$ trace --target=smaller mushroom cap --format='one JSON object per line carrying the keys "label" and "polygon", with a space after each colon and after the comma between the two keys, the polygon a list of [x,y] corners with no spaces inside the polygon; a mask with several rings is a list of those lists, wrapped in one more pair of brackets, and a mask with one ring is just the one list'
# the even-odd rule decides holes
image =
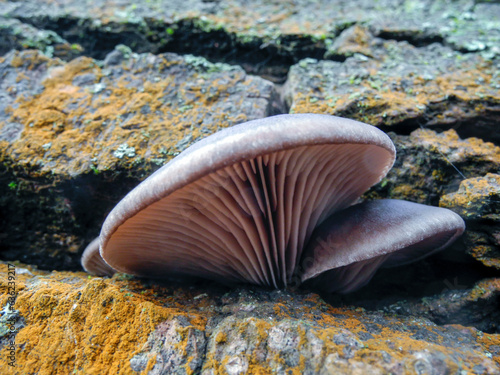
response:
{"label": "smaller mushroom cap", "polygon": [[328,292],[348,293],[358,289],[366,284],[381,266],[390,267],[414,262],[445,248],[463,233],[465,226],[463,219],[458,215],[447,209],[400,200],[387,199],[366,202],[352,206],[331,216],[317,228],[303,256],[301,279]]}
{"label": "smaller mushroom cap", "polygon": [[82,254],[81,263],[85,271],[92,274],[99,276],[112,276],[116,271],[105,262],[101,256],[99,252],[99,248],[100,240],[98,236],[97,238],[90,242]]}

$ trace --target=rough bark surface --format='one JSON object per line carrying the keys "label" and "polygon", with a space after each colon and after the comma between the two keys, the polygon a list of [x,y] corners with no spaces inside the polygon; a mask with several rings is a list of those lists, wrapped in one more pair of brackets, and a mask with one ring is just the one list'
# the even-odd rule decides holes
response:
{"label": "rough bark surface", "polygon": [[[0,368],[0,372],[21,374],[116,373],[124,374],[363,373],[500,374],[500,65],[500,4],[496,1],[443,0],[271,1],[221,0],[123,1],[101,0],[0,0],[0,260]],[[364,195],[363,199],[396,198],[449,208],[463,217],[468,227],[463,237],[445,252],[411,265],[379,271],[367,287],[348,295],[317,295],[298,289],[275,291],[243,286],[157,284],[119,274],[110,279],[87,276],[80,271],[79,259],[85,245],[96,236],[107,213],[129,190],[192,143],[220,129],[252,119],[288,112],[333,114],[367,122],[389,132],[397,148],[397,162],[384,180]],[[17,367],[9,366],[11,354]]]}

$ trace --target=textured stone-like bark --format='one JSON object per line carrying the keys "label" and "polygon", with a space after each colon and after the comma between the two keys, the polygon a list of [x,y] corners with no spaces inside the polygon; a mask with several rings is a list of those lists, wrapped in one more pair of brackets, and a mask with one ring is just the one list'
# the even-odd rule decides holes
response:
{"label": "textured stone-like bark", "polygon": [[[333,113],[365,121],[397,133],[392,135],[399,154],[391,174],[364,197],[407,199],[423,203],[446,206],[464,215],[468,228],[463,238],[446,254],[404,268],[382,270],[367,287],[349,296],[328,296],[328,305],[313,295],[253,289],[145,284],[119,276],[112,279],[89,278],[79,273],[40,273],[17,264],[17,300],[12,308],[6,304],[9,287],[5,263],[1,265],[0,321],[1,373],[12,373],[6,362],[9,323],[15,322],[17,373],[139,373],[159,373],[173,369],[178,373],[298,372],[487,373],[499,373],[500,341],[498,334],[498,210],[497,177],[500,161],[499,143],[499,62],[500,4],[491,1],[445,0],[405,1],[264,1],[222,0],[121,1],[29,0],[0,2],[0,201],[0,258],[24,260],[48,269],[78,268],[79,251],[96,235],[108,210],[137,183],[194,141],[225,126],[287,110],[275,97],[281,88],[244,72],[257,72],[275,82],[285,83],[284,96],[292,111]],[[242,68],[212,63],[185,53],[237,64]],[[12,47],[21,50],[36,48],[41,51],[8,52]]]}
{"label": "textured stone-like bark", "polygon": [[[0,352],[0,368],[3,373],[36,373],[66,374],[74,369],[87,373],[110,371],[121,374],[162,373],[188,374],[199,372],[206,374],[228,373],[239,374],[261,372],[295,372],[305,374],[351,373],[360,369],[364,372],[404,374],[431,371],[441,374],[452,372],[482,373],[493,374],[499,371],[498,354],[499,334],[485,334],[459,325],[439,327],[425,318],[399,317],[347,307],[331,307],[314,294],[264,290],[257,288],[234,289],[206,286],[181,287],[151,284],[129,279],[119,274],[111,279],[88,277],[82,273],[61,272],[45,273],[17,264],[18,297],[13,308],[26,322],[16,330],[16,369],[8,367],[5,346]],[[1,264],[0,289],[7,290],[6,264]],[[1,293],[0,305],[4,306],[8,294]]]}

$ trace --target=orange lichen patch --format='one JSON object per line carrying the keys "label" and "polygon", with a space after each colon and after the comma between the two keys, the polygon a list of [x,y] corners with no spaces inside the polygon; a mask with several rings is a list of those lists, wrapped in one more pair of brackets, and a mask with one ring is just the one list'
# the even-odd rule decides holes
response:
{"label": "orange lichen patch", "polygon": [[220,332],[216,335],[215,340],[218,344],[219,344],[227,342],[227,337],[226,333]]}
{"label": "orange lichen patch", "polygon": [[[316,302],[314,309],[306,308],[296,313],[306,321],[313,321],[322,328],[314,332],[324,343],[326,350],[325,356],[337,353],[341,356],[344,349],[349,346],[358,348],[350,362],[370,364],[383,371],[383,368],[378,367],[382,361],[375,359],[383,353],[388,354],[399,362],[404,362],[413,359],[417,359],[421,353],[441,352],[450,358],[457,353],[458,347],[444,346],[439,338],[439,332],[443,329],[424,320],[419,321],[419,318],[409,318],[407,322],[389,317],[373,322],[366,318],[364,309],[358,308],[335,308],[325,304],[317,295],[311,295],[310,300]],[[478,293],[482,293],[481,298],[488,298],[488,294],[499,290],[500,285],[498,279],[493,279],[477,285]],[[451,369],[466,371],[472,371],[475,365],[481,364],[480,359],[472,352],[464,352],[459,355],[470,356],[471,361],[460,368],[450,361],[445,364]],[[425,337],[428,333],[429,337],[437,337],[437,341],[434,343],[414,337],[416,336]],[[491,344],[487,341],[488,346],[494,346],[500,335],[483,335],[490,336]],[[359,338],[367,335],[371,336],[360,344]],[[421,331],[415,336],[415,325]],[[315,308],[319,308],[326,311],[319,313]],[[478,337],[477,342],[483,344],[483,340]],[[472,328],[479,335],[483,334]],[[372,326],[367,330],[368,325]]]}
{"label": "orange lichen patch", "polygon": [[[356,352],[353,361],[359,360],[360,362],[364,361],[367,355],[383,352],[388,353],[398,361],[404,362],[405,358],[411,359],[413,355],[422,352],[440,352],[451,356],[458,350],[455,348],[442,347],[442,345],[430,343],[424,340],[420,340],[413,338],[413,331],[407,330],[402,323],[399,328],[392,326],[387,327],[379,326],[380,332],[376,333],[371,332],[370,335],[374,338],[363,341],[363,349]],[[338,329],[327,328],[321,331],[321,336],[324,341],[331,343],[333,335],[338,334]],[[349,332],[355,333],[363,332],[365,325],[361,324],[358,325],[349,325]],[[468,371],[472,371],[475,364],[480,364],[471,362],[466,364],[462,370]],[[429,330],[429,334],[432,334],[433,329],[428,322],[422,324],[423,329]],[[451,360],[447,365],[450,369],[460,370]],[[338,345],[330,344],[330,348],[335,351],[341,349]],[[342,327],[344,319],[338,321],[337,327]]]}
{"label": "orange lichen patch", "polygon": [[[304,373],[305,369],[315,365],[314,372],[327,372],[338,371],[347,373],[360,366],[368,373],[380,372],[385,374],[393,365],[405,366],[408,373],[415,373],[414,363],[420,361],[427,363],[437,353],[444,366],[451,372],[473,372],[476,365],[484,366],[490,371],[495,371],[494,367],[479,350],[460,350],[460,342],[450,344],[443,344],[444,339],[440,339],[440,334],[444,329],[434,325],[425,320],[411,319],[407,321],[386,317],[372,321],[362,312],[347,308],[341,308],[322,313],[314,312],[315,324],[307,313],[299,313],[300,320],[285,319],[279,322],[273,322],[253,318],[241,321],[230,320],[224,330],[230,334],[231,338],[224,336],[224,340],[217,340],[221,335],[220,331],[207,349],[207,359],[203,370],[223,374],[240,371],[247,372],[271,373],[279,369],[288,373]],[[321,361],[311,362],[315,354]],[[457,355],[463,359],[460,363],[454,360]],[[261,324],[266,330],[257,329]],[[367,331],[367,322],[371,327]],[[324,319],[318,320],[318,315]]]}
{"label": "orange lichen patch", "polygon": [[326,57],[333,54],[344,56],[351,56],[357,53],[367,56],[372,56],[373,52],[371,48],[371,44],[372,36],[367,28],[359,25],[354,25],[341,33],[328,53]]}
{"label": "orange lichen patch", "polygon": [[[215,14],[207,14],[202,17],[214,28],[224,28],[227,32],[241,34],[244,39],[248,39],[259,36],[272,36],[268,34],[284,36],[289,35],[304,35],[302,34],[322,36],[329,31],[324,28],[324,24],[317,22],[312,23],[304,19],[298,19],[292,16],[299,10],[292,4],[285,6],[279,3],[273,3],[265,2],[251,8],[247,7],[239,7],[234,4],[228,7],[224,7],[221,13]],[[321,17],[320,13],[317,17]],[[256,22],[257,18],[260,22]]]}
{"label": "orange lichen patch", "polygon": [[491,298],[491,296],[495,294],[500,292],[500,278],[489,279],[483,280],[477,283],[467,296],[467,300],[472,301],[477,301],[481,299],[486,299]]}
{"label": "orange lichen patch", "polygon": [[[16,337],[16,373],[67,374],[76,369],[79,373],[96,374],[107,372],[123,374],[135,373],[130,367],[129,361],[139,350],[159,323],[180,315],[192,317],[198,326],[202,327],[204,319],[175,309],[163,307],[157,303],[149,301],[138,293],[131,292],[119,287],[113,279],[91,278],[82,273],[54,272],[50,275],[31,277],[29,284],[19,289],[19,293],[14,307],[25,320],[25,327],[19,330]],[[0,368],[2,373],[12,373],[4,359],[7,355],[1,354]],[[6,283],[4,272],[0,276],[0,288],[4,288]],[[155,361],[152,357],[147,367],[151,368]]]}
{"label": "orange lichen patch", "polygon": [[[410,363],[425,357],[425,353],[439,352],[448,358],[446,366],[451,369],[467,371],[473,369],[474,365],[482,363],[479,355],[467,352],[458,354],[470,359],[470,363],[465,367],[459,366],[451,362],[458,349],[453,346],[443,346],[440,339],[434,343],[430,343],[425,339],[419,339],[415,337],[415,328],[408,327],[417,325],[422,332],[416,335],[425,337],[425,331],[431,337],[439,336],[441,329],[424,320],[420,321],[413,319],[407,323],[394,318],[386,318],[373,322],[366,318],[364,309],[339,308],[333,308],[327,305],[315,295],[311,295],[304,301],[316,303],[310,307],[304,306],[302,310],[294,311],[295,316],[300,317],[300,322],[314,322],[314,326],[300,325],[295,328],[287,328],[283,331],[287,338],[282,338],[291,345],[290,329],[296,330],[298,346],[302,350],[313,342],[317,345],[321,342],[321,358],[338,358],[336,366],[341,366],[347,371],[358,365],[369,366],[371,370],[383,371],[388,369],[383,367],[384,359],[381,353],[389,354],[396,363]],[[268,365],[267,370],[275,369],[277,364],[288,371],[303,371],[304,365],[309,359],[301,356],[301,360],[297,366],[292,366],[286,362],[283,351],[274,353],[268,341]],[[280,323],[274,323],[260,340],[265,340],[273,330],[283,330],[283,324],[290,318],[286,318]],[[345,359],[345,351],[356,353],[349,360]],[[280,314],[282,302],[277,302],[274,310]],[[217,367],[221,373],[227,373],[223,368]],[[372,338],[360,341],[359,337],[368,337]],[[315,342],[311,335],[320,340]],[[411,374],[414,369],[410,367],[408,370]],[[371,327],[367,332],[367,322]],[[214,369],[213,364],[207,367]]]}
{"label": "orange lichen patch", "polygon": [[[457,192],[443,196],[440,202],[441,207],[451,208],[456,212],[465,217],[469,217],[487,219],[500,219],[500,215],[490,206],[499,206],[498,201],[500,201],[500,175],[490,173],[483,177],[472,178],[462,181]],[[497,146],[496,148],[500,150]]]}
{"label": "orange lichen patch", "polygon": [[[450,66],[445,73],[435,72],[436,77],[429,78],[427,71],[415,57],[409,57],[406,63],[409,70],[415,63],[414,70],[400,75],[385,65],[391,58],[386,56],[382,61],[371,59],[357,63],[364,69],[357,71],[354,64],[346,65],[344,69],[337,63],[325,61],[319,62],[305,61],[292,68],[290,76],[294,84],[287,97],[293,113],[325,113],[352,118],[378,126],[397,124],[404,120],[425,117],[427,125],[454,123],[459,120],[488,115],[489,110],[500,102],[500,93],[494,84],[496,71],[489,62],[479,59]],[[390,47],[399,50],[399,45]]]}
{"label": "orange lichen patch", "polygon": [[[1,269],[0,278],[0,306],[5,306],[8,301],[10,300],[11,296],[8,292],[18,293],[26,288],[26,280],[30,277],[28,272],[19,273],[19,272],[12,274],[12,270],[14,270],[19,263],[17,262],[3,264],[5,263],[0,263]],[[14,280],[9,280],[9,276],[14,275]],[[23,272],[25,270],[31,272],[29,268],[23,268]],[[15,284],[9,284],[9,281],[13,283]],[[11,272],[9,275],[9,270]]]}
{"label": "orange lichen patch", "polygon": [[[453,372],[472,372],[475,366],[483,366],[492,374],[496,369],[485,350],[495,353],[499,337],[460,327],[439,327],[424,319],[391,317],[381,313],[370,313],[361,308],[331,307],[315,294],[303,295],[282,291],[277,298],[269,299],[268,291],[239,289],[221,293],[193,287],[187,288],[153,284],[147,286],[140,280],[119,273],[111,279],[87,277],[81,273],[61,272],[44,273],[31,269],[32,276],[17,263],[19,294],[14,307],[25,320],[25,325],[16,335],[16,373],[60,374],[73,372],[95,374],[106,372],[133,374],[132,366],[142,373],[160,370],[165,363],[175,364],[188,374],[199,368],[219,374],[238,373],[270,374],[279,371],[294,374],[307,372],[344,373],[361,368],[364,373],[388,372],[394,366],[405,367],[408,373],[415,373],[415,362],[429,363],[435,354],[446,368]],[[478,298],[488,298],[488,294],[499,290],[500,286],[498,279],[477,285]],[[5,348],[1,354],[0,371],[6,371]],[[237,309],[250,298],[253,309]],[[0,290],[6,290],[5,275],[0,274]],[[7,297],[0,294],[0,303],[5,303]],[[231,308],[223,310],[217,300]]]}
{"label": "orange lichen patch", "polygon": [[37,66],[42,64],[57,65],[61,62],[57,59],[52,60],[38,51],[32,50],[27,50],[22,56],[18,54],[12,59],[11,64],[14,68],[26,67],[30,70]]}
{"label": "orange lichen patch", "polygon": [[468,253],[472,255],[476,259],[480,261],[485,265],[490,267],[494,267],[500,270],[500,259],[496,259],[491,256],[495,253],[495,249],[491,246],[487,245],[473,245],[467,249]]}
{"label": "orange lichen patch", "polygon": [[477,337],[477,341],[483,345],[487,350],[492,351],[496,351],[498,355],[493,355],[492,358],[495,361],[500,365],[500,353],[498,353],[498,348],[500,348],[500,334],[488,334],[486,333],[478,332]]}
{"label": "orange lichen patch", "polygon": [[398,153],[398,157],[395,165],[382,182],[365,196],[371,198],[387,198],[404,199],[427,204],[438,205],[441,196],[457,189],[457,184],[466,176],[471,176],[485,175],[500,168],[500,147],[477,138],[460,139],[455,130],[451,129],[440,133],[427,129],[417,129],[408,136],[393,136]]}
{"label": "orange lichen patch", "polygon": [[218,374],[225,374],[229,373],[231,368],[238,373],[237,369],[241,369],[245,373],[257,373],[266,374],[270,373],[271,369],[267,368],[265,359],[262,351],[265,347],[269,330],[273,324],[264,320],[252,317],[240,320],[230,317],[218,326],[213,335],[212,341],[207,345],[215,349],[215,345],[222,348],[227,347],[233,347],[237,348],[234,355],[224,356],[220,356],[219,350],[209,350],[207,354],[203,370],[206,371],[210,369]]}
{"label": "orange lichen patch", "polygon": [[482,177],[473,178],[462,181],[458,191],[443,196],[440,201],[440,206],[451,209],[463,217],[471,221],[470,229],[465,234],[465,242],[467,246],[467,252],[475,258],[487,266],[500,269],[500,237],[497,231],[498,223],[500,223],[500,175],[489,173]]}
{"label": "orange lichen patch", "polygon": [[[161,165],[191,143],[219,129],[247,119],[246,113],[240,113],[237,119],[228,118],[226,109],[221,108],[220,102],[228,95],[227,90],[231,90],[239,84],[255,89],[242,70],[234,70],[220,78],[211,79],[209,75],[197,73],[180,58],[175,58],[171,55],[151,56],[149,60],[127,60],[121,66],[123,73],[117,77],[101,67],[92,59],[83,57],[74,60],[67,64],[52,67],[43,81],[44,89],[34,97],[19,97],[8,110],[11,116],[10,121],[22,124],[24,129],[19,139],[13,142],[2,151],[22,167],[37,166],[37,175],[70,175],[107,170],[117,166],[127,169],[150,163]],[[189,82],[178,82],[177,76],[167,72],[174,67],[185,70],[190,77]],[[233,104],[237,107],[241,106],[248,98],[243,92],[240,99]],[[18,54],[13,60],[23,64],[26,56]]]}
{"label": "orange lichen patch", "polygon": [[500,147],[490,142],[486,142],[478,138],[472,137],[461,140],[455,130],[451,129],[438,134],[428,129],[418,129],[411,134],[413,141],[433,151],[445,154],[450,161],[461,160],[469,158],[481,157],[481,160],[494,162],[500,164]]}
{"label": "orange lichen patch", "polygon": [[465,232],[464,241],[467,246],[467,252],[486,266],[500,269],[500,236],[497,228],[500,221],[500,175],[489,173],[482,177],[471,178],[461,182],[458,191],[442,196],[438,205],[451,209],[470,221],[469,230]]}
{"label": "orange lichen patch", "polygon": [[391,191],[391,198],[396,199],[404,199],[409,197],[413,197],[415,200],[415,198],[421,201],[425,200],[425,192],[424,192],[413,185],[407,184],[401,184],[397,186]]}
{"label": "orange lichen patch", "polygon": [[289,309],[285,304],[277,302],[274,306],[274,312],[276,315],[277,316],[281,318],[285,318],[290,317],[289,310]]}

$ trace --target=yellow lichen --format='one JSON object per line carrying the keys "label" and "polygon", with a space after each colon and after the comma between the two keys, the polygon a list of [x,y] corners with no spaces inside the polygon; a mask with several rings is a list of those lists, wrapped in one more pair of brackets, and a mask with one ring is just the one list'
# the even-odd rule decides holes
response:
{"label": "yellow lichen", "polygon": [[[44,90],[33,97],[19,97],[14,105],[5,110],[11,115],[10,121],[21,123],[24,127],[21,137],[10,145],[3,143],[4,147],[0,151],[14,160],[19,167],[37,166],[35,173],[40,175],[57,173],[57,175],[102,171],[111,169],[117,165],[127,169],[149,160],[155,160],[162,165],[178,152],[175,146],[187,136],[192,141],[236,122],[247,120],[245,114],[240,114],[238,118],[229,120],[226,113],[213,108],[218,104],[210,95],[205,95],[200,86],[191,86],[184,83],[176,83],[173,76],[161,75],[162,63],[149,67],[158,76],[145,82],[139,71],[133,71],[125,64],[123,68],[127,72],[120,78],[108,77],[103,70],[93,59],[82,57],[65,64],[50,59],[52,66],[43,82]],[[244,79],[244,72],[229,75],[223,80],[216,80],[207,83],[202,76],[192,78],[192,82],[205,82],[205,90],[220,95]],[[164,98],[165,94],[172,86],[176,87],[179,102],[167,102]],[[114,153],[125,144],[132,152],[121,158]],[[160,56],[164,67],[184,63],[180,59],[170,61]],[[86,74],[92,81],[82,86],[77,85],[78,77]],[[211,125],[205,124],[202,133],[200,124],[206,114],[212,118]],[[21,58],[18,52],[13,61],[25,63],[26,55]],[[144,83],[139,86],[130,83],[139,79]],[[247,97],[241,95],[241,102]],[[34,59],[38,54],[33,51]],[[148,171],[148,164],[143,170]]]}
{"label": "yellow lichen", "polygon": [[227,340],[227,335],[225,333],[221,332],[220,332],[216,335],[215,340],[217,344],[222,344],[226,342]]}
{"label": "yellow lichen", "polygon": [[[478,177],[469,179],[462,181],[457,192],[443,196],[440,201],[440,206],[445,207],[452,208],[461,215],[465,217],[481,215],[488,215],[488,212],[483,213],[485,207],[487,207],[492,201],[496,201],[500,195],[500,175],[490,173],[483,177]],[[478,247],[477,252],[481,251],[480,247]]]}
{"label": "yellow lichen", "polygon": [[[188,319],[190,326],[175,328],[180,340],[176,347],[177,352],[187,356],[183,369],[192,374],[191,362],[196,358],[187,352],[192,329],[206,329],[204,323],[216,312],[206,308],[209,297],[195,298],[199,293],[188,289],[163,287],[156,285],[146,286],[137,280],[118,275],[111,279],[89,277],[81,273],[61,272],[45,273],[33,271],[36,276],[30,276],[26,273],[20,274],[17,280],[19,295],[15,307],[26,320],[26,326],[17,333],[16,343],[18,347],[16,353],[17,373],[60,374],[72,372],[90,374],[108,372],[131,375],[130,359],[145,350],[148,339],[160,323],[181,316]],[[293,296],[287,295],[270,303],[270,315],[264,318],[250,317],[244,318],[228,317],[228,322],[216,327],[208,347],[203,369],[218,374],[227,374],[229,369],[240,363],[246,366],[249,373],[270,374],[278,368],[292,374],[301,374],[312,362],[301,352],[314,342],[321,347],[320,358],[339,358],[338,362],[330,363],[339,371],[347,371],[361,365],[366,372],[384,371],[382,352],[388,353],[394,363],[399,363],[412,373],[416,354],[435,351],[443,353],[447,359],[445,365],[452,371],[473,371],[474,366],[483,364],[484,354],[478,345],[478,352],[461,352],[459,347],[444,345],[438,331],[451,329],[442,328],[423,321],[386,317],[372,321],[362,308],[332,307],[312,293],[304,299],[304,304],[282,316],[284,308]],[[299,349],[294,366],[287,362],[286,353],[270,345],[270,332],[275,329],[284,330],[282,334],[297,338],[285,345]],[[469,298],[476,299],[486,298],[500,289],[499,278],[479,283]],[[487,350],[494,351],[500,336],[483,334],[475,329],[467,333]],[[0,277],[0,306],[4,305],[7,298],[5,277],[3,273]],[[241,352],[224,356],[224,348],[232,345],[233,341],[242,343]],[[142,374],[152,370],[156,362],[156,353],[149,353],[147,366]],[[415,326],[425,334],[428,330],[431,341],[414,338]],[[0,371],[10,373],[4,360],[5,354],[3,350]],[[458,352],[465,360],[459,365],[453,361]],[[353,355],[345,358],[346,349]],[[456,330],[468,329],[457,325]],[[324,370],[325,362],[317,370]]]}
{"label": "yellow lichen", "polygon": [[[430,119],[430,124],[436,122],[443,123],[454,122],[458,119],[475,112],[474,116],[483,116],[489,110],[477,102],[489,100],[499,100],[500,96],[484,91],[483,87],[477,84],[478,80],[490,83],[494,70],[488,62],[484,62],[473,64],[469,63],[445,73],[433,80],[429,80],[422,77],[415,77],[411,88],[406,88],[402,81],[408,77],[389,76],[383,71],[379,74],[382,64],[373,61],[369,67],[371,71],[368,77],[350,82],[348,87],[341,87],[339,83],[326,80],[308,91],[307,87],[292,93],[291,113],[322,113],[345,116],[374,125],[388,125],[400,123],[402,120],[416,118],[424,115],[426,108],[443,102],[448,98],[454,98],[463,103],[463,107],[450,105],[447,110],[439,114],[439,120]],[[387,90],[388,87],[399,88]],[[477,103],[470,107],[469,103]]]}
{"label": "yellow lichen", "polygon": [[[138,293],[126,292],[113,279],[89,278],[84,273],[56,272],[49,277],[39,276],[33,287],[28,288],[21,281],[27,277],[19,277],[18,295],[15,307],[26,321],[26,326],[16,334],[16,373],[59,374],[66,374],[76,370],[80,373],[95,374],[110,372],[121,374],[133,374],[129,360],[138,353],[158,324],[175,316],[182,315],[193,317],[198,324],[204,320],[176,309],[166,308]],[[5,360],[4,350],[0,367],[1,373],[11,373]],[[6,276],[3,272],[0,276],[0,289],[6,289]],[[5,305],[6,293],[0,297],[0,305]],[[151,357],[148,366],[150,370],[154,364],[155,358]]]}

